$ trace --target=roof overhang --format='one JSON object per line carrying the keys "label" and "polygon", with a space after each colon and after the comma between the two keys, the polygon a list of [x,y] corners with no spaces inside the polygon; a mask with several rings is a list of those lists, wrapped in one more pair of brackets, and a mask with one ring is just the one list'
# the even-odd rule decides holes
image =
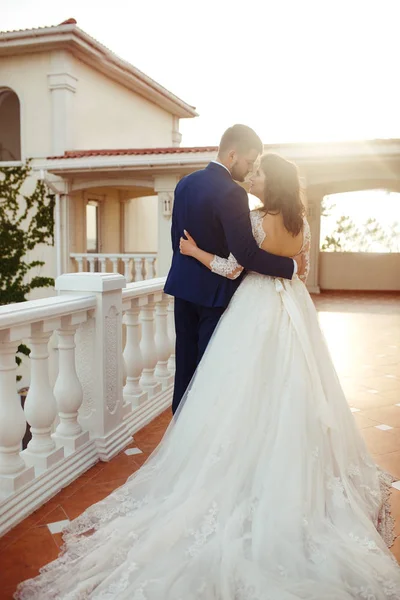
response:
{"label": "roof overhang", "polygon": [[33,168],[38,170],[42,169],[54,174],[66,177],[86,173],[108,173],[125,171],[150,173],[171,172],[187,173],[197,169],[203,168],[212,160],[216,157],[217,151],[212,152],[208,151],[200,153],[162,154],[147,155],[97,156],[74,158],[58,159],[56,158],[47,160],[37,159],[33,161]]}
{"label": "roof overhang", "polygon": [[180,118],[188,118],[197,116],[195,108],[189,105],[135,67],[117,56],[111,51],[74,24],[62,24],[58,26],[10,32],[0,32],[0,56],[6,56],[63,49],[69,51],[77,58],[138,94],[144,97],[168,112]]}
{"label": "roof overhang", "polygon": [[[43,169],[55,174],[66,176],[80,173],[91,172],[140,171],[153,172],[172,171],[184,173],[205,167],[209,161],[215,159],[217,152],[217,147],[194,147],[190,148],[169,148],[77,151],[66,152],[64,156],[34,160],[34,168]],[[265,145],[265,152],[275,152],[297,163],[300,167],[315,166],[326,163],[334,164],[363,162],[370,163],[385,160],[400,160],[400,140],[373,140],[323,144],[299,144]]]}

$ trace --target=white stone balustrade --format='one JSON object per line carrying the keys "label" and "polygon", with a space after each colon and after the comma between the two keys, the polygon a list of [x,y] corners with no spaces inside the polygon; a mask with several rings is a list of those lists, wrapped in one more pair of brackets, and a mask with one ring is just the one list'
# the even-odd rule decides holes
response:
{"label": "white stone balustrade", "polygon": [[71,253],[69,258],[73,259],[77,266],[77,272],[84,272],[85,270],[93,273],[97,270],[102,273],[110,272],[119,273],[119,266],[122,264],[121,272],[128,283],[146,280],[150,280],[156,277],[156,261],[157,255],[152,253]]}
{"label": "white stone balustrade", "polygon": [[31,324],[31,333],[27,343],[31,349],[30,359],[31,369],[31,378],[30,385],[24,408],[26,420],[31,427],[32,438],[28,444],[27,449],[22,453],[26,464],[41,469],[46,469],[65,457],[63,448],[57,448],[51,436],[52,427],[57,415],[57,404],[49,380],[48,357],[49,359],[48,344],[52,333],[60,323],[56,318],[37,322]]}
{"label": "white stone balustrade", "polygon": [[[171,404],[174,364],[173,317],[171,299],[163,293],[164,278],[146,280],[126,285],[124,276],[114,273],[85,273],[64,274],[55,281],[59,295],[51,298],[0,307],[0,535],[5,532],[99,460],[109,460],[132,440],[132,435]],[[29,389],[24,412],[17,390],[15,357],[18,346],[23,341],[32,349],[28,362],[30,374]],[[32,439],[25,450],[21,451],[21,442],[28,422],[31,428]],[[49,376],[50,361],[53,371],[55,384],[53,389]]]}

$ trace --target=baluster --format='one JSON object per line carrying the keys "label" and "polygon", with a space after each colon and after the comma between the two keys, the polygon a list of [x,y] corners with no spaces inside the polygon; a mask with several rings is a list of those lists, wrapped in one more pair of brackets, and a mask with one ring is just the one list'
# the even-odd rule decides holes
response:
{"label": "baluster", "polygon": [[20,454],[21,443],[26,429],[26,420],[16,388],[17,365],[15,359],[16,352],[20,341],[13,339],[11,330],[0,331],[0,489],[6,494],[14,492],[34,478],[34,468],[28,468]]}
{"label": "baluster", "polygon": [[155,278],[156,275],[155,270],[155,257],[153,258],[147,258],[146,261],[146,279],[151,279]]}
{"label": "baluster", "polygon": [[176,335],[175,331],[174,308],[174,298],[170,296],[169,300],[168,311],[168,330],[170,342],[170,350],[171,354],[168,363],[168,367],[171,373],[175,374],[175,367],[176,369],[175,360],[175,347]]}
{"label": "baluster", "polygon": [[76,450],[85,443],[89,441],[89,432],[83,432],[78,420],[78,412],[83,402],[83,391],[76,372],[75,359],[75,338],[77,323],[86,321],[86,313],[79,313],[75,315],[62,318],[61,328],[57,330],[59,357],[59,370],[54,389],[54,394],[56,399],[60,421],[52,437],[58,447],[63,446],[68,454]]}
{"label": "baluster", "polygon": [[140,379],[140,383],[144,390],[148,392],[150,397],[161,390],[161,385],[156,380],[154,374],[155,368],[157,364],[157,351],[155,343],[154,320],[154,309],[155,303],[154,301],[155,295],[149,295],[147,304],[143,306],[140,317],[142,329],[142,335],[140,344],[143,360],[143,366],[142,375]]}
{"label": "baluster", "polygon": [[83,272],[83,258],[82,256],[80,257],[76,257],[75,259],[77,263],[78,267],[78,272]]}
{"label": "baluster", "polygon": [[126,279],[126,282],[129,283],[132,281],[132,277],[131,264],[130,265],[131,259],[129,258],[123,258],[124,268],[124,275]]}
{"label": "baluster", "polygon": [[27,449],[22,452],[26,463],[40,469],[46,469],[65,457],[63,448],[57,449],[51,434],[53,424],[57,415],[57,405],[50,385],[48,369],[48,343],[53,330],[48,330],[52,322],[40,322],[32,324],[29,345],[31,349],[30,357],[31,373],[31,381],[25,404],[25,412],[26,418],[31,427],[32,438],[28,444]]}
{"label": "baluster", "polygon": [[135,268],[135,281],[141,281],[143,280],[143,276],[142,272],[143,268],[143,260],[140,256],[140,258],[134,258]]}
{"label": "baluster", "polygon": [[126,342],[123,354],[127,376],[123,394],[125,402],[130,402],[133,407],[141,405],[147,400],[148,394],[141,387],[139,383],[142,374],[143,366],[143,359],[140,344],[140,323],[139,318],[140,308],[143,303],[143,299],[133,299],[130,308],[125,312],[126,335]]}
{"label": "baluster", "polygon": [[168,362],[171,352],[171,343],[168,334],[168,320],[167,322],[168,313],[169,297],[162,293],[162,298],[156,305],[156,330],[155,341],[157,352],[158,361],[155,372],[155,376],[162,384],[164,390],[171,385],[173,381],[173,377],[168,369]]}
{"label": "baluster", "polygon": [[105,273],[107,272],[106,263],[106,257],[101,257],[99,258],[101,269],[101,273]]}
{"label": "baluster", "polygon": [[94,273],[95,271],[95,258],[91,256],[89,256],[88,255],[87,260],[89,264],[89,269],[90,273]]}
{"label": "baluster", "polygon": [[110,257],[111,263],[112,261],[113,269],[113,273],[118,273],[118,257]]}

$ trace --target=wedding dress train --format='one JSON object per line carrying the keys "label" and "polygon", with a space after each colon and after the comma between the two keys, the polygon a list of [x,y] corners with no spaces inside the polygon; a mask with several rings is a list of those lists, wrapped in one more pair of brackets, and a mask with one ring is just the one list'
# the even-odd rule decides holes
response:
{"label": "wedding dress train", "polygon": [[[120,488],[72,522],[66,532],[64,553],[43,569],[40,576],[22,583],[15,597],[21,600],[273,600],[390,600],[400,599],[400,569],[387,547],[393,542],[393,529],[388,507],[391,478],[379,470],[370,457],[347,404],[319,326],[316,310],[302,280],[285,281],[248,273],[221,320],[188,391],[176,421],[172,423],[162,441],[147,463]],[[252,216],[255,238],[260,241],[260,217]]]}

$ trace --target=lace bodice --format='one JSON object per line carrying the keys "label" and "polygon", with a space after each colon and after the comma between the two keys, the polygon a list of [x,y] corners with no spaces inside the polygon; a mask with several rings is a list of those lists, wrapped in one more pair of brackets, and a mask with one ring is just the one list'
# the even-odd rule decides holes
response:
{"label": "lace bodice", "polygon": [[[235,279],[240,276],[243,269],[232,254],[226,259],[216,255],[211,263],[211,270],[215,273],[228,278]],[[305,283],[308,276],[310,263],[309,259],[311,238],[310,229],[307,219],[304,217],[303,236],[303,242],[301,250],[296,256],[303,254],[304,258],[304,271],[298,274],[299,278]],[[253,235],[259,247],[263,244],[266,234],[263,228],[263,222],[264,214],[260,211],[251,211],[250,218]]]}

